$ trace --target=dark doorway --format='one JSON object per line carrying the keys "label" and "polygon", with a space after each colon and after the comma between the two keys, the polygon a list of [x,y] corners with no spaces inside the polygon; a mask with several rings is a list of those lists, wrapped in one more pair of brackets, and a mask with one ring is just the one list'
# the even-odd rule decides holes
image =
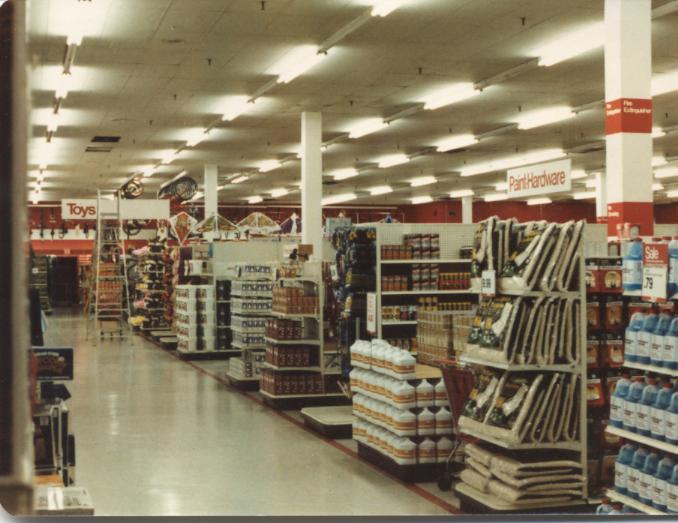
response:
{"label": "dark doorway", "polygon": [[51,270],[51,288],[50,286],[51,301],[54,306],[63,306],[78,305],[78,300],[79,283],[78,276],[78,262],[77,257],[60,257],[53,258]]}

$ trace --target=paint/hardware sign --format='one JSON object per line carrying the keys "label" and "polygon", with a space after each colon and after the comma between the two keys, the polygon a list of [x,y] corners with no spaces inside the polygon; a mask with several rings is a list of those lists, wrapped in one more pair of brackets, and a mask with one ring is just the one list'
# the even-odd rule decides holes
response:
{"label": "paint/hardware sign", "polygon": [[658,302],[665,302],[667,299],[669,253],[668,244],[664,243],[645,243],[643,246],[643,280],[641,294],[643,300]]}
{"label": "paint/hardware sign", "polygon": [[571,159],[565,159],[507,170],[507,193],[509,197],[523,197],[569,191],[571,188]]}

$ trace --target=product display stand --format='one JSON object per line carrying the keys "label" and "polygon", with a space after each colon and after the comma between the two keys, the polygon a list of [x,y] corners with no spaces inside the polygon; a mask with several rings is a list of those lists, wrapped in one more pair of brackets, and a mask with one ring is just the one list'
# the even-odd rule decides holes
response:
{"label": "product display stand", "polygon": [[175,295],[175,323],[177,334],[177,351],[182,358],[223,358],[225,351],[216,350],[216,318],[215,287],[211,284],[204,285],[177,285]]}
{"label": "product display stand", "polygon": [[283,408],[288,405],[331,404],[337,401],[346,401],[338,386],[341,369],[332,363],[337,361],[336,351],[325,351],[323,322],[324,286],[322,282],[322,262],[307,262],[297,269],[288,268],[290,272],[279,277],[273,291],[272,319],[266,325],[266,360],[263,366],[260,391],[266,403],[275,408]]}
{"label": "product display stand", "polygon": [[255,390],[259,388],[261,369],[264,362],[266,345],[265,340],[266,321],[271,316],[272,290],[274,284],[276,267],[273,263],[258,264],[254,263],[241,263],[234,266],[235,276],[231,281],[230,290],[230,311],[231,315],[230,328],[232,338],[231,349],[240,351],[241,356],[229,358],[226,376],[233,387],[249,390]]}
{"label": "product display stand", "polygon": [[144,317],[139,329],[143,334],[148,335],[153,331],[165,331],[169,334],[169,325],[166,318],[167,304],[169,298],[166,280],[168,269],[164,253],[164,245],[158,241],[150,241],[144,253],[140,255],[137,264],[137,271],[140,277],[134,285],[134,291],[137,297],[133,304],[136,315]]}
{"label": "product display stand", "polygon": [[[475,325],[479,341],[475,341],[473,331],[459,361],[478,370],[475,389],[470,394],[459,420],[459,429],[465,440],[478,442],[466,447],[467,464],[455,489],[462,502],[461,507],[464,512],[504,512],[549,510],[559,512],[587,503],[587,423],[586,396],[587,368],[583,350],[586,344],[584,261],[581,235],[583,224],[527,224],[523,227],[515,222],[500,222],[492,217],[481,224],[474,245],[474,271],[487,270],[488,265],[497,271],[496,296],[482,300]],[[516,472],[536,461],[571,477],[568,488],[544,485],[540,493],[525,491],[519,478],[531,472]],[[510,463],[511,473],[497,476],[495,463]]]}
{"label": "product display stand", "polygon": [[462,224],[375,224],[376,236],[376,289],[377,297],[376,336],[394,345],[408,350],[416,355],[417,310],[440,310],[459,311],[471,309],[477,302],[477,294],[470,291],[470,258],[461,258],[461,253],[472,244],[475,226]]}
{"label": "product display stand", "polygon": [[48,256],[34,256],[32,259],[32,266],[29,275],[30,287],[37,289],[39,293],[41,310],[48,315],[52,315],[52,308],[50,302],[48,290],[49,288],[49,272],[50,260]]}

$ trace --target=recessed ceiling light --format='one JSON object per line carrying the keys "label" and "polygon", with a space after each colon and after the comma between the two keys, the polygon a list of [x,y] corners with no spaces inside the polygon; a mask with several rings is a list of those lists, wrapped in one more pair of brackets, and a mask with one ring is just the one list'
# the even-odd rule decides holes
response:
{"label": "recessed ceiling light", "polygon": [[678,198],[678,190],[670,190],[665,193],[667,197],[672,198]]}
{"label": "recessed ceiling light", "polygon": [[582,179],[587,177],[588,175],[584,170],[578,169],[576,169],[571,171],[571,179]]}
{"label": "recessed ceiling light", "polygon": [[664,189],[664,185],[662,183],[656,182],[652,184],[652,190],[655,191],[660,191]]}
{"label": "recessed ceiling light", "polygon": [[422,204],[429,203],[433,201],[432,197],[428,195],[424,196],[418,196],[414,197],[410,200],[413,205],[417,205]]}
{"label": "recessed ceiling light", "polygon": [[270,193],[273,198],[278,198],[284,196],[286,196],[289,192],[287,189],[283,188],[279,188],[271,191],[270,192]]}
{"label": "recessed ceiling light", "polygon": [[602,46],[604,42],[605,29],[603,22],[598,22],[572,31],[568,31],[535,51],[534,55],[539,57],[539,65],[548,67],[578,55]]}
{"label": "recessed ceiling light", "polygon": [[560,106],[534,111],[520,116],[517,121],[519,129],[528,130],[537,127],[554,123],[568,119],[574,116],[575,114],[570,107]]}
{"label": "recessed ceiling light", "polygon": [[370,195],[375,196],[377,196],[392,193],[393,191],[392,187],[388,185],[384,185],[380,186],[377,186],[369,188]]}
{"label": "recessed ceiling light", "polygon": [[354,168],[347,168],[345,169],[341,169],[333,172],[332,175],[335,181],[339,181],[358,176],[359,172]]}
{"label": "recessed ceiling light", "polygon": [[434,110],[472,97],[480,93],[480,91],[476,89],[472,83],[461,83],[440,90],[432,94],[424,100],[424,109],[429,110]]}
{"label": "recessed ceiling light", "polygon": [[409,0],[376,0],[372,9],[371,15],[377,17],[385,17],[393,11]]}
{"label": "recessed ceiling light", "polygon": [[282,166],[281,162],[277,160],[268,160],[261,162],[259,166],[259,172],[264,173],[271,171],[278,168]]}
{"label": "recessed ceiling light", "polygon": [[396,154],[388,156],[381,159],[378,164],[379,168],[387,168],[406,163],[410,161],[408,156],[404,154]]}
{"label": "recessed ceiling light", "polygon": [[496,160],[468,166],[461,169],[461,176],[464,177],[497,171],[505,170],[516,167],[552,160],[566,156],[566,153],[561,149],[548,149],[539,151],[501,158]]}
{"label": "recessed ceiling light", "polygon": [[572,194],[573,199],[577,200],[592,199],[596,198],[596,192],[594,191],[586,191],[584,192],[576,192]]}
{"label": "recessed ceiling light", "polygon": [[665,165],[668,163],[667,159],[663,156],[654,156],[652,159],[652,165],[653,167],[657,167]]}
{"label": "recessed ceiling light", "polygon": [[69,73],[62,73],[58,78],[56,87],[55,92],[55,97],[58,99],[65,99],[70,91],[73,90],[75,84],[73,74]]}
{"label": "recessed ceiling light", "polygon": [[263,202],[263,197],[259,196],[260,195],[256,195],[248,198],[247,200],[249,204],[257,204]]}
{"label": "recessed ceiling light", "polygon": [[249,107],[254,105],[254,102],[249,102],[249,98],[246,96],[232,96],[227,99],[222,117],[222,121],[232,121],[246,111]]}
{"label": "recessed ceiling light", "polygon": [[360,138],[364,136],[378,131],[384,128],[388,125],[382,118],[373,118],[364,120],[352,126],[349,130],[349,138],[354,139]]}
{"label": "recessed ceiling light", "polygon": [[553,203],[551,199],[547,197],[538,197],[536,198],[532,198],[527,200],[527,205],[531,206],[536,205],[541,205]]}
{"label": "recessed ceiling light", "polygon": [[458,190],[449,192],[449,196],[452,198],[459,198],[472,196],[474,195],[474,191],[470,189],[461,189],[463,190]]}
{"label": "recessed ceiling light", "polygon": [[336,204],[343,203],[348,201],[355,200],[357,197],[355,193],[347,193],[343,194],[340,194],[326,197],[322,199],[322,204],[323,206]]}
{"label": "recessed ceiling light", "polygon": [[507,182],[501,182],[494,184],[495,190],[498,191],[505,191],[508,189],[508,185]]}
{"label": "recessed ceiling light", "polygon": [[409,180],[411,187],[419,187],[437,183],[437,178],[434,176],[424,176],[415,178]]}
{"label": "recessed ceiling light", "polygon": [[161,159],[161,164],[166,165],[171,164],[177,157],[179,153],[176,151],[170,151],[165,154]]}
{"label": "recessed ceiling light", "polygon": [[491,202],[507,200],[509,196],[505,193],[491,193],[483,196],[483,200],[486,202]]}
{"label": "recessed ceiling light", "polygon": [[674,72],[658,74],[653,77],[651,83],[651,95],[656,96],[673,91],[678,90],[678,71],[674,71]]}
{"label": "recessed ceiling light", "polygon": [[466,147],[474,144],[478,143],[478,139],[471,134],[466,134],[462,135],[452,136],[440,141],[437,145],[437,152],[445,152]]}
{"label": "recessed ceiling light", "polygon": [[655,127],[652,127],[652,131],[651,136],[654,138],[658,138],[666,135],[666,132],[660,127]]}
{"label": "recessed ceiling light", "polygon": [[237,177],[232,180],[231,181],[232,184],[238,184],[248,180],[249,178],[248,176],[242,175]]}
{"label": "recessed ceiling light", "polygon": [[204,140],[209,136],[209,131],[200,129],[191,132],[191,133],[185,144],[189,147],[194,147],[200,143]]}
{"label": "recessed ceiling light", "polygon": [[668,178],[678,176],[678,167],[674,166],[666,167],[659,168],[654,170],[654,176],[659,179],[664,178]]}
{"label": "recessed ceiling light", "polygon": [[277,83],[288,83],[320,62],[327,56],[327,52],[319,53],[317,48],[310,46],[301,46],[286,55],[281,62],[274,67],[274,70],[277,71],[278,76]]}

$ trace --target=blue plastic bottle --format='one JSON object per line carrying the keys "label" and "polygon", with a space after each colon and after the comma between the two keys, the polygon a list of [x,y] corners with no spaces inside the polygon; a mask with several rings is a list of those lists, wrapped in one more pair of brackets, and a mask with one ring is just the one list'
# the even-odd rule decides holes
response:
{"label": "blue plastic bottle", "polygon": [[615,485],[615,490],[621,494],[627,495],[628,489],[628,485],[629,469],[633,459],[636,450],[635,446],[629,443],[625,443],[620,449],[615,465],[615,477],[614,481]]}
{"label": "blue plastic bottle", "polygon": [[656,473],[654,479],[654,483],[652,489],[652,506],[662,511],[665,511],[667,506],[667,496],[668,482],[671,478],[672,472],[676,465],[675,462],[670,454],[664,454],[664,457],[659,461]]}
{"label": "blue plastic bottle", "polygon": [[674,445],[678,445],[678,390],[672,394],[670,403],[668,408],[665,412],[665,441]]}
{"label": "blue plastic bottle", "polygon": [[640,312],[635,312],[632,316],[628,326],[625,332],[624,359],[628,362],[637,362],[638,347],[637,349],[639,333],[643,326],[647,315]]}
{"label": "blue plastic bottle", "polygon": [[623,258],[623,268],[622,281],[624,291],[638,291],[642,289],[643,255],[643,248],[641,239],[637,239],[632,242],[627,253]]}
{"label": "blue plastic bottle", "polygon": [[643,364],[650,364],[650,352],[653,332],[656,329],[659,317],[655,314],[648,314],[643,322],[643,326],[638,335],[638,339],[636,349],[636,362]]}
{"label": "blue plastic bottle", "polygon": [[664,337],[664,343],[662,359],[663,367],[671,369],[678,369],[678,317],[674,317],[669,327],[669,328]]}
{"label": "blue plastic bottle", "polygon": [[650,427],[651,437],[660,441],[665,441],[665,420],[673,392],[673,388],[671,383],[666,381],[657,394],[656,400],[650,411]]}
{"label": "blue plastic bottle", "polygon": [[646,384],[644,378],[641,376],[635,376],[629,390],[629,392],[624,402],[623,425],[624,429],[632,432],[636,432],[637,412],[637,403],[641,400],[642,394]]}
{"label": "blue plastic bottle", "polygon": [[635,499],[639,499],[639,486],[640,476],[645,466],[645,463],[648,456],[647,450],[641,447],[636,450],[630,466],[627,485],[627,495]]}
{"label": "blue plastic bottle", "polygon": [[672,514],[678,514],[678,464],[673,469],[671,477],[667,485],[667,513]]}
{"label": "blue plastic bottle", "polygon": [[678,292],[678,236],[674,236],[672,240],[669,244],[669,265],[668,288],[669,296],[672,296]]}
{"label": "blue plastic bottle", "polygon": [[647,379],[647,384],[644,389],[640,400],[636,406],[636,432],[644,436],[650,437],[651,433],[650,422],[651,424],[651,410],[656,402],[657,397],[659,390],[656,378],[652,377]]}
{"label": "blue plastic bottle", "polygon": [[664,347],[665,343],[665,337],[670,327],[673,317],[665,313],[659,314],[659,317],[654,332],[652,333],[650,351],[650,361],[652,365],[659,366],[663,366]]}
{"label": "blue plastic bottle", "polygon": [[627,397],[631,383],[628,373],[624,372],[621,377],[617,382],[613,393],[611,397],[610,412],[610,424],[615,427],[621,428],[623,427],[624,403]]}
{"label": "blue plastic bottle", "polygon": [[654,478],[657,472],[658,464],[660,460],[660,456],[657,452],[653,451],[648,454],[645,464],[639,475],[639,498],[641,502],[647,505],[652,505],[652,490],[654,486]]}

